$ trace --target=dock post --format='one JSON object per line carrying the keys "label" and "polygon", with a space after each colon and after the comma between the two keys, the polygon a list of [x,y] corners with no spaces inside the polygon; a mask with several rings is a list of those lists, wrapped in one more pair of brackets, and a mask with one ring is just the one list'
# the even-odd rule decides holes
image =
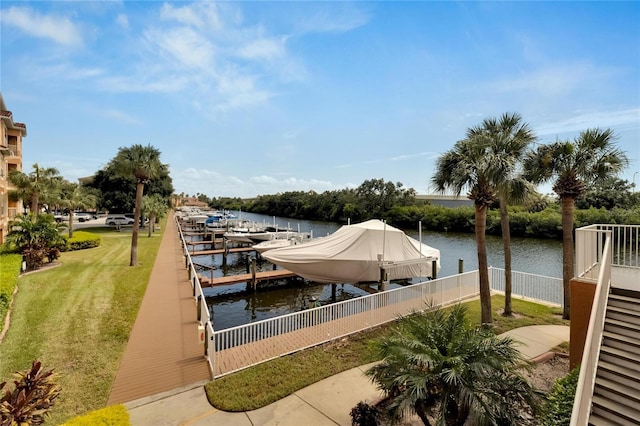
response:
{"label": "dock post", "polygon": [[432,277],[430,277],[434,280],[437,279],[437,261],[435,260],[433,261],[432,262]]}
{"label": "dock post", "polygon": [[255,258],[252,258],[251,261],[251,269],[252,283],[254,291],[255,291],[257,287],[256,272],[256,267],[257,267]]}
{"label": "dock post", "polygon": [[248,255],[245,259],[245,269],[247,274],[250,273],[251,269],[251,259]]}
{"label": "dock post", "polygon": [[227,257],[228,247],[228,243],[226,239],[223,239],[223,246],[222,261],[222,265],[225,266],[227,265]]}
{"label": "dock post", "polygon": [[463,273],[463,267],[464,261],[461,257],[458,261],[458,273],[461,274]]}
{"label": "dock post", "polygon": [[202,295],[198,295],[197,298],[197,321],[201,322],[201,313],[202,299]]}

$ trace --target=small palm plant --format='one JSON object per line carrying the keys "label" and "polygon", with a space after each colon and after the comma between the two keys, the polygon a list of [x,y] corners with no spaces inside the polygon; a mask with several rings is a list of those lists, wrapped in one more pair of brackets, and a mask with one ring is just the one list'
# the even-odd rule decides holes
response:
{"label": "small palm plant", "polygon": [[415,412],[426,426],[432,421],[439,425],[463,425],[467,419],[473,419],[473,424],[484,425],[522,424],[520,417],[523,409],[535,409],[537,405],[537,395],[520,372],[527,363],[514,346],[514,341],[508,338],[498,338],[489,328],[475,327],[466,319],[467,310],[463,305],[457,305],[447,311],[438,309],[425,313],[419,313],[402,319],[398,327],[392,334],[375,343],[383,360],[366,372],[386,395],[385,408],[390,417],[397,420]]}

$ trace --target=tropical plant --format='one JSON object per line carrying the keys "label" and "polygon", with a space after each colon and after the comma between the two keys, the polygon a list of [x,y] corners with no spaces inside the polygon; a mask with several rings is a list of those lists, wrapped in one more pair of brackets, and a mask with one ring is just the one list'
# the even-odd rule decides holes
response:
{"label": "tropical plant", "polygon": [[523,202],[527,195],[534,192],[533,186],[522,176],[520,168],[521,161],[526,149],[537,138],[527,123],[522,122],[522,117],[516,113],[504,113],[499,120],[495,118],[484,119],[481,125],[468,129],[467,138],[472,139],[485,136],[489,139],[494,150],[494,156],[503,158],[503,176],[495,176],[496,180],[495,184],[498,196],[504,254],[505,284],[505,305],[503,315],[508,316],[512,315],[511,295],[512,291],[511,239],[508,204],[519,203]]}
{"label": "tropical plant", "polygon": [[31,213],[18,216],[10,223],[11,231],[7,234],[7,239],[9,243],[14,245],[22,254],[26,263],[27,270],[32,270],[36,269],[43,264],[43,259],[48,258],[50,262],[56,259],[59,255],[59,247],[64,244],[64,240],[60,234],[60,225],[56,224],[52,215],[44,214],[36,216]]}
{"label": "tropical plant", "polygon": [[625,153],[614,145],[615,135],[611,129],[603,130],[596,128],[583,131],[572,141],[560,141],[546,145],[539,146],[536,150],[528,152],[524,160],[524,167],[527,175],[527,179],[535,183],[542,183],[553,179],[553,191],[560,197],[562,214],[563,254],[563,297],[564,301],[563,314],[564,319],[570,319],[570,282],[574,275],[574,244],[573,240],[574,210],[575,199],[585,193],[586,187],[610,177],[614,176],[626,167],[628,160]]}
{"label": "tropical plant", "polygon": [[409,414],[416,413],[426,426],[432,424],[430,418],[440,425],[463,425],[467,419],[473,419],[473,424],[518,424],[522,408],[537,408],[536,393],[519,371],[526,363],[510,338],[499,338],[487,327],[475,327],[467,320],[465,305],[456,305],[447,311],[439,309],[406,317],[391,333],[377,342],[376,346],[382,361],[366,372],[383,392],[387,400],[384,405],[387,412],[393,419],[401,419]]}
{"label": "tropical plant", "polygon": [[87,188],[83,187],[78,184],[64,181],[61,188],[61,196],[57,203],[59,206],[69,210],[68,233],[68,238],[73,238],[74,209],[84,209],[96,206],[96,197],[87,190]]}
{"label": "tropical plant", "polygon": [[30,369],[23,373],[15,373],[14,389],[5,388],[6,382],[0,383],[0,415],[1,421],[0,426],[21,425],[38,425],[43,424],[48,413],[60,393],[60,389],[52,380],[54,370],[44,371],[40,362],[34,360]]}
{"label": "tropical plant", "polygon": [[131,247],[130,266],[137,266],[137,246],[143,194],[145,185],[166,171],[168,167],[160,161],[160,151],[150,145],[145,146],[136,144],[128,148],[124,147],[120,148],[116,156],[111,161],[108,167],[123,177],[134,177],[137,183],[136,188],[134,218]]}
{"label": "tropical plant", "polygon": [[59,188],[62,178],[59,174],[58,170],[54,168],[41,168],[37,163],[33,165],[33,171],[27,175],[21,171],[13,170],[8,177],[10,182],[14,185],[15,189],[9,191],[8,196],[13,201],[17,201],[22,200],[24,205],[28,205],[31,213],[38,215],[40,211],[40,206],[44,204],[49,204],[57,199]]}
{"label": "tropical plant", "polygon": [[486,324],[492,323],[492,314],[486,243],[486,227],[488,207],[497,199],[497,183],[502,182],[502,177],[508,174],[512,168],[510,159],[500,154],[494,147],[492,138],[483,132],[478,134],[470,134],[471,137],[457,142],[452,150],[446,152],[439,157],[436,163],[436,171],[431,180],[436,191],[443,193],[447,190],[452,190],[455,195],[460,195],[463,190],[468,189],[467,197],[474,201],[475,213],[475,232],[477,247],[480,295],[482,308],[481,313],[482,322]]}
{"label": "tropical plant", "polygon": [[155,225],[156,219],[162,219],[168,210],[167,201],[156,194],[152,195],[145,195],[143,198],[142,209],[142,213],[149,218],[148,237],[151,237],[153,231],[155,233]]}
{"label": "tropical plant", "polygon": [[580,367],[578,366],[569,373],[555,382],[542,408],[542,424],[549,426],[568,426],[570,423],[579,376]]}

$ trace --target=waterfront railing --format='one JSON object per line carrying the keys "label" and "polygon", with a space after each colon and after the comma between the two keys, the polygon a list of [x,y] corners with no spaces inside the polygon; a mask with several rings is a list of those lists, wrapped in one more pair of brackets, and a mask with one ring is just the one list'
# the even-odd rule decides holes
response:
{"label": "waterfront railing", "polygon": [[[479,275],[478,270],[441,278],[336,303],[304,310],[222,330],[214,329],[195,265],[190,256],[180,222],[175,218],[183,245],[186,266],[193,289],[193,296],[197,303],[199,327],[203,333],[204,352],[214,378],[254,365],[396,320],[400,317],[428,309],[450,305],[479,295]],[[562,303],[562,279],[517,272],[512,272],[513,287],[512,296],[558,304]],[[490,267],[490,284],[493,291],[504,291],[504,269]]]}

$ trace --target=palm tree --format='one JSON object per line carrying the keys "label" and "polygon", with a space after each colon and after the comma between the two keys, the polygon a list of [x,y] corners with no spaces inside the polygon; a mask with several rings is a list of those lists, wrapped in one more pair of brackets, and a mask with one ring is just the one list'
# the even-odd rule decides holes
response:
{"label": "palm tree", "polygon": [[481,320],[483,324],[492,324],[492,314],[486,243],[486,225],[487,209],[496,199],[496,182],[501,182],[502,176],[506,175],[511,169],[509,158],[496,154],[497,150],[493,148],[493,141],[486,133],[480,133],[456,143],[453,149],[441,155],[436,162],[436,170],[432,180],[435,191],[443,193],[449,188],[458,196],[463,190],[468,189],[467,197],[474,201],[475,213],[475,233],[477,245],[481,307]]}
{"label": "palm tree", "polygon": [[574,208],[575,199],[584,193],[587,186],[617,174],[629,163],[625,153],[614,145],[615,135],[613,131],[609,129],[603,130],[596,128],[583,131],[572,141],[559,141],[551,144],[539,146],[536,150],[527,153],[524,162],[524,168],[527,173],[527,179],[535,183],[542,183],[553,179],[553,190],[559,197],[561,202],[562,216],[563,246],[563,297],[564,301],[563,314],[564,319],[570,319],[570,282],[574,275],[574,244],[573,240]]}
{"label": "palm tree", "polygon": [[137,246],[142,203],[145,184],[158,177],[161,173],[166,172],[167,166],[160,161],[160,151],[150,145],[144,146],[139,144],[135,144],[128,148],[124,147],[120,148],[116,156],[111,161],[108,166],[117,174],[127,177],[134,177],[137,183],[136,188],[134,215],[134,221],[132,235],[130,266],[137,266]]}
{"label": "palm tree", "polygon": [[95,206],[97,201],[95,196],[87,191],[87,189],[78,184],[65,181],[62,186],[62,191],[61,198],[58,202],[59,206],[69,209],[68,237],[73,239],[73,232],[74,210],[79,208],[84,209]]}
{"label": "palm tree", "polygon": [[23,256],[27,266],[27,270],[37,269],[43,262],[43,258],[48,257],[50,262],[59,256],[58,246],[63,244],[64,240],[60,235],[60,227],[55,222],[52,215],[46,214],[37,216],[33,213],[15,216],[10,224],[11,230],[7,236],[7,240],[17,248]]}
{"label": "palm tree", "polygon": [[463,425],[468,418],[473,419],[473,424],[518,424],[520,408],[536,406],[535,395],[531,387],[518,371],[527,365],[510,338],[500,338],[487,328],[472,326],[466,317],[466,306],[458,304],[447,312],[440,310],[416,314],[402,319],[392,334],[375,343],[382,361],[366,372],[384,393],[386,397],[386,410],[395,420],[415,412],[426,425],[430,425],[430,416],[439,425]]}
{"label": "palm tree", "polygon": [[162,218],[167,213],[168,208],[166,200],[157,194],[150,195],[144,195],[143,200],[142,210],[145,216],[149,217],[148,236],[149,238],[155,230],[155,222],[157,218]]}
{"label": "palm tree", "polygon": [[491,140],[495,155],[503,158],[505,167],[503,176],[495,176],[501,180],[495,182],[498,197],[504,253],[505,275],[505,305],[503,315],[508,316],[512,315],[512,305],[511,301],[512,285],[511,247],[509,218],[507,204],[523,202],[526,195],[533,192],[532,185],[522,177],[518,168],[526,149],[537,138],[527,123],[522,122],[522,117],[516,113],[504,113],[499,120],[495,118],[486,118],[481,125],[468,130],[467,139],[473,139],[479,136],[486,136]]}
{"label": "palm tree", "polygon": [[40,168],[37,163],[33,165],[33,171],[27,175],[21,171],[14,170],[8,175],[9,181],[17,188],[8,192],[8,195],[12,201],[22,200],[25,205],[29,205],[30,210],[36,217],[39,213],[39,206],[48,203],[56,199],[60,183],[62,179],[57,169],[53,168]]}

